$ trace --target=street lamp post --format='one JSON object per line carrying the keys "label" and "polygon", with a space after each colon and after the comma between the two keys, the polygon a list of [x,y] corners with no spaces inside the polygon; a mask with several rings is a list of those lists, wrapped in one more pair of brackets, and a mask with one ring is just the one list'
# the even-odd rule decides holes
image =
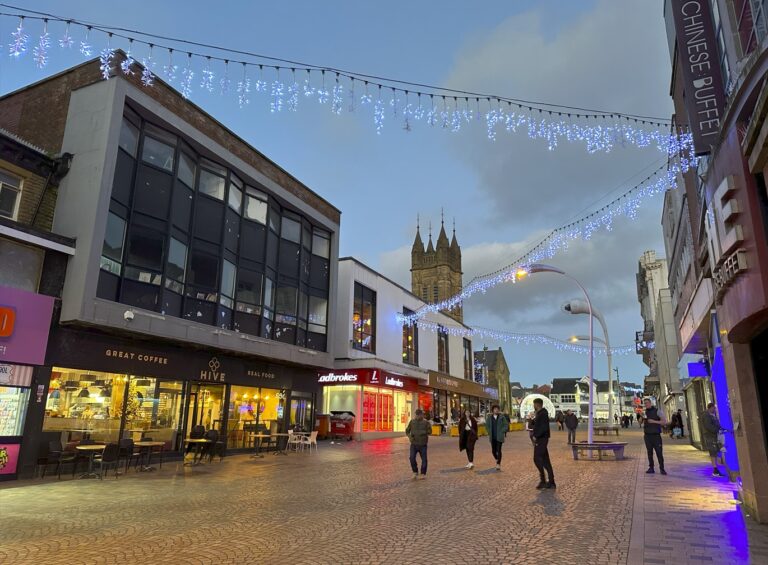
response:
{"label": "street lamp post", "polygon": [[[609,411],[608,415],[609,421],[609,425],[612,425],[614,412],[613,395],[613,387],[611,386],[613,377],[612,362],[612,354],[609,343],[597,337],[594,337],[594,341],[605,346],[608,366],[608,378],[609,384],[608,399]],[[581,341],[589,341],[589,336],[576,335],[571,337],[570,341],[574,343]]]}
{"label": "street lamp post", "polygon": [[583,293],[587,303],[589,316],[589,403],[588,426],[588,442],[593,444],[594,424],[594,381],[593,377],[594,363],[594,320],[591,300],[585,288],[577,279],[558,268],[544,264],[536,263],[519,270],[517,273],[518,277],[530,274],[545,272],[555,273],[570,279],[577,284]]}

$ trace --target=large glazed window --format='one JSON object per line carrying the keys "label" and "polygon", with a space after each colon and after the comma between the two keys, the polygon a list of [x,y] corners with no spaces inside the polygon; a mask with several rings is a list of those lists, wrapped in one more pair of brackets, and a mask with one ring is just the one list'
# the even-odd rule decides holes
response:
{"label": "large glazed window", "polygon": [[376,353],[376,292],[364,286],[359,283],[355,282],[354,291],[354,304],[352,321],[353,339],[353,348],[372,353]]}

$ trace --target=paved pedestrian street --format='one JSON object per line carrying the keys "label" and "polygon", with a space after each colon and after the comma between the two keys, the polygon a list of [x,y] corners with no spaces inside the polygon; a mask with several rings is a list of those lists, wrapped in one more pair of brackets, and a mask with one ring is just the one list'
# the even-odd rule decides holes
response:
{"label": "paved pedestrian street", "polygon": [[734,502],[733,484],[709,476],[706,455],[681,442],[665,441],[669,476],[647,476],[640,432],[631,430],[622,437],[630,442],[626,460],[618,462],[573,461],[565,445],[565,433],[553,431],[551,450],[558,490],[538,491],[527,433],[511,433],[505,446],[502,472],[494,471],[486,437],[477,442],[476,471],[463,470],[466,460],[453,438],[431,438],[428,479],[413,481],[407,461],[407,442],[401,439],[335,444],[321,442],[318,454],[303,453],[254,459],[244,454],[194,467],[169,462],[155,473],[134,473],[100,481],[47,478],[2,485],[0,489],[0,564],[149,563],[369,564],[478,563],[637,563],[681,565],[687,563],[768,563],[768,527],[755,525]]}

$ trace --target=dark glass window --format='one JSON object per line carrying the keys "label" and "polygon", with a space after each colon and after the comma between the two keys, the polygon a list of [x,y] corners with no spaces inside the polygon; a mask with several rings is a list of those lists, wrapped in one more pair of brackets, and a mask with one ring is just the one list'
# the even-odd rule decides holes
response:
{"label": "dark glass window", "polygon": [[222,234],[222,227],[224,211],[223,205],[217,201],[205,198],[198,198],[195,204],[194,227],[194,236],[217,244],[221,242]]}
{"label": "dark glass window", "polygon": [[296,324],[297,298],[297,288],[281,284],[277,289],[276,298],[276,304],[275,308],[277,315],[277,321],[283,323]]}
{"label": "dark glass window", "polygon": [[352,322],[353,328],[353,344],[354,348],[373,353],[375,353],[376,321],[376,292],[364,286],[359,283],[355,282],[354,293],[354,302]]}
{"label": "dark glass window", "polygon": [[194,189],[196,170],[197,166],[193,158],[184,153],[181,153],[179,158],[178,179],[184,183],[188,187]]}
{"label": "dark glass window", "polygon": [[[402,331],[402,346],[403,350],[402,354],[404,363],[414,365],[418,365],[418,329],[416,323],[411,324],[404,324]],[[403,307],[403,315],[408,316],[412,315],[413,311]]]}
{"label": "dark glass window", "polygon": [[283,217],[282,221],[281,236],[282,238],[295,243],[300,243],[301,233],[301,224],[293,218]]}
{"label": "dark glass window", "polygon": [[313,254],[326,259],[329,259],[330,255],[330,237],[328,233],[324,231],[315,229],[313,233],[312,250]]}
{"label": "dark glass window", "polygon": [[194,193],[181,183],[177,183],[173,193],[171,213],[171,218],[174,225],[186,232],[189,231]]}
{"label": "dark glass window", "polygon": [[125,118],[123,117],[119,139],[119,147],[130,155],[135,158],[137,152],[139,136],[139,129]]}
{"label": "dark glass window", "polygon": [[230,180],[228,199],[228,206],[239,214],[240,214],[242,209],[242,188],[243,186],[241,181],[233,175]]}
{"label": "dark glass window", "polygon": [[189,271],[188,276],[188,282],[193,285],[213,289],[217,288],[218,271],[219,259],[214,255],[193,247],[191,254]]}
{"label": "dark glass window", "polygon": [[464,364],[464,378],[468,380],[473,380],[472,344],[470,340],[464,337],[463,342],[463,346],[464,356],[463,360]]}
{"label": "dark glass window", "polygon": [[121,270],[121,265],[123,257],[123,251],[126,221],[111,212],[108,215],[104,241],[102,249],[101,264],[101,268],[112,273],[119,275]]}
{"label": "dark glass window", "polygon": [[169,212],[169,206],[173,180],[171,176],[161,171],[142,164],[138,168],[134,191],[134,199],[133,206],[136,211],[161,219],[167,219]]}
{"label": "dark glass window", "polygon": [[308,316],[309,326],[309,331],[317,333],[324,334],[327,332],[327,320],[328,300],[322,297],[310,296],[309,299],[309,312]]}
{"label": "dark glass window", "polygon": [[437,334],[438,356],[438,371],[447,374],[449,373],[449,336],[446,330],[441,326],[439,326]]}
{"label": "dark glass window", "polygon": [[126,257],[126,263],[132,266],[151,270],[161,272],[163,267],[163,255],[165,244],[165,236],[161,233],[155,230],[139,225],[134,224],[129,230],[128,243],[128,253]]}
{"label": "dark glass window", "polygon": [[246,187],[245,206],[244,217],[262,224],[266,224],[268,209],[268,203],[267,195],[250,187]]}
{"label": "dark glass window", "polygon": [[145,135],[142,152],[142,160],[145,162],[170,172],[174,170],[174,161],[176,138],[171,134],[147,123],[145,127]]}
{"label": "dark glass window", "polygon": [[180,294],[183,293],[183,286],[185,279],[187,256],[187,246],[183,243],[171,237],[168,257],[166,287]]}
{"label": "dark glass window", "polygon": [[260,309],[263,274],[258,272],[240,267],[236,293],[237,309],[251,313],[257,313]]}
{"label": "dark glass window", "polygon": [[223,262],[223,269],[221,281],[221,304],[228,308],[233,308],[234,304],[236,273],[236,268],[234,264],[229,261],[225,260]]}
{"label": "dark glass window", "polygon": [[203,160],[202,164],[204,168],[200,168],[199,179],[199,192],[223,201],[225,194],[225,184],[226,170],[213,162]]}

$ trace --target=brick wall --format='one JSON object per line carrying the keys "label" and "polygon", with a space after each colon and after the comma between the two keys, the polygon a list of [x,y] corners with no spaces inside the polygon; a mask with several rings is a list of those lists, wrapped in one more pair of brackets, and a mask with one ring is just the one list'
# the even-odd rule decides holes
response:
{"label": "brick wall", "polygon": [[[51,153],[58,154],[61,149],[71,92],[102,80],[98,60],[93,60],[0,98],[0,126]],[[139,72],[129,78],[121,74],[115,80],[127,80],[191,125],[335,223],[340,223],[340,212],[288,173],[252,147],[194,104],[184,98],[176,91],[158,79],[152,87],[142,87]],[[118,53],[116,66],[123,56]]]}

